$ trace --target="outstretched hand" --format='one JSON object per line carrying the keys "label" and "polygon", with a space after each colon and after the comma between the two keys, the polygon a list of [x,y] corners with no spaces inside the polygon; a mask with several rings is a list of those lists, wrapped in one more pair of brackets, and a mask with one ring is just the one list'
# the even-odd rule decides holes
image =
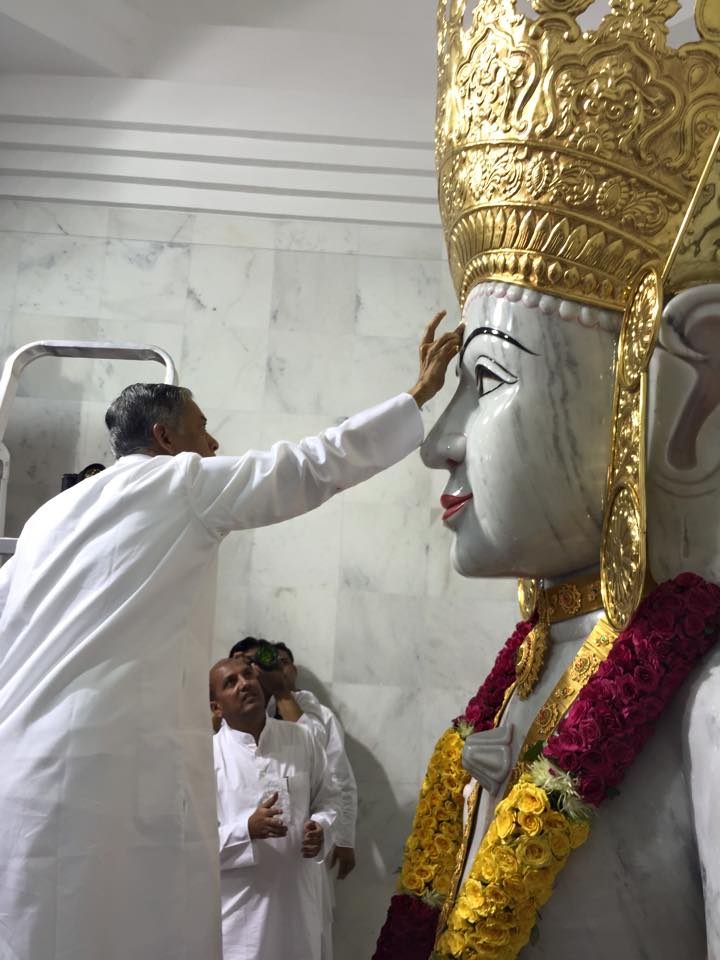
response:
{"label": "outstretched hand", "polygon": [[464,326],[461,322],[452,332],[445,333],[435,341],[435,332],[447,312],[441,311],[431,320],[424,333],[420,345],[420,370],[417,383],[409,392],[420,408],[437,394],[444,384],[447,368],[454,356],[459,352],[462,342]]}

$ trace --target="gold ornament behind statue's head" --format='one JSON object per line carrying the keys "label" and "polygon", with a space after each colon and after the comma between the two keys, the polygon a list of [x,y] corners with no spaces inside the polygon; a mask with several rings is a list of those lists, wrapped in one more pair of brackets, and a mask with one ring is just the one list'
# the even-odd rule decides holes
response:
{"label": "gold ornament behind statue's head", "polygon": [[461,304],[473,285],[489,278],[528,285],[556,295],[622,310],[633,277],[642,265],[666,260],[720,124],[720,0],[695,0],[695,19],[702,41],[673,49],[667,45],[667,21],[680,9],[677,0],[610,0],[610,11],[595,31],[583,32],[575,20],[594,0],[530,0],[538,18],[532,20],[516,12],[513,0],[479,0],[467,30],[463,25],[467,0],[439,0],[439,77],[436,142],[440,203],[454,282]]}

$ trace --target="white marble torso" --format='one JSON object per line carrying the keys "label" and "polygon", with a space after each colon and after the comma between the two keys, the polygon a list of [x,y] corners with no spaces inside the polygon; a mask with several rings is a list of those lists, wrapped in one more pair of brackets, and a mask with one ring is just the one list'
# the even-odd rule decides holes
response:
{"label": "white marble torso", "polygon": [[[692,675],[660,721],[656,731],[620,787],[619,795],[604,802],[595,817],[587,844],[573,852],[539,918],[540,941],[523,949],[521,956],[540,960],[664,960],[703,960],[707,957],[703,891],[693,820],[693,805],[689,787],[693,756],[688,733],[692,718],[705,709],[698,691],[707,693],[720,675],[720,650],[716,650]],[[512,697],[500,726],[514,725],[511,756],[514,764],[532,721],[596,622],[596,613],[552,626],[553,640],[541,680],[533,694],[525,701]],[[477,824],[465,872],[466,876],[498,802],[506,793],[507,781],[496,797],[483,790],[479,806]],[[703,776],[697,790],[710,790],[710,784]],[[720,728],[714,747],[720,750]]]}

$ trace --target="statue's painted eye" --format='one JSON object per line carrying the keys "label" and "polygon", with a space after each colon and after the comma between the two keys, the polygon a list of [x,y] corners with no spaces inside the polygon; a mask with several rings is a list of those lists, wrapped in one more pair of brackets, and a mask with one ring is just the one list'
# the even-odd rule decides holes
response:
{"label": "statue's painted eye", "polygon": [[502,386],[517,383],[517,378],[501,365],[487,357],[482,356],[478,359],[475,366],[475,374],[478,396],[483,397],[493,392]]}

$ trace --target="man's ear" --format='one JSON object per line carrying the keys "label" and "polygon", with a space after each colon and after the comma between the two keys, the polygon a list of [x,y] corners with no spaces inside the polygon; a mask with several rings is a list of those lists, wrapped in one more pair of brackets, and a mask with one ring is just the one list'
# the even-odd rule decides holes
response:
{"label": "man's ear", "polygon": [[211,712],[214,718],[220,720],[223,718],[223,714],[222,709],[219,703],[215,700],[210,700],[210,706]]}
{"label": "man's ear", "polygon": [[152,434],[156,445],[161,453],[173,455],[177,452],[174,441],[170,434],[166,425],[162,423],[155,423],[152,428]]}

